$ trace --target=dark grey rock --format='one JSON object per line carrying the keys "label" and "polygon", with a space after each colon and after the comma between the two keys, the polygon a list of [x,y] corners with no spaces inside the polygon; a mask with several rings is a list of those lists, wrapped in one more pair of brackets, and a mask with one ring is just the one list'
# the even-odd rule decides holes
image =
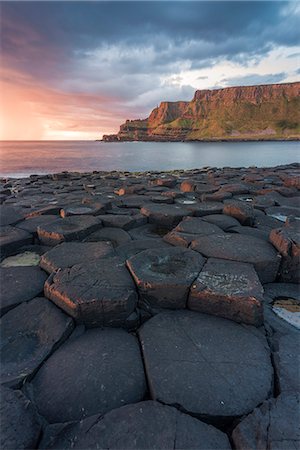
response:
{"label": "dark grey rock", "polygon": [[133,281],[122,259],[115,257],[110,257],[76,265],[71,268],[65,269],[51,275],[45,283],[45,295],[56,304],[79,322],[89,326],[122,326],[128,317],[135,309],[137,302],[137,292]]}
{"label": "dark grey rock", "polygon": [[249,413],[259,404],[268,397],[272,389],[272,382],[273,372],[268,344],[263,333],[254,327],[246,326],[224,319],[189,311],[175,311],[160,313],[145,323],[138,332],[141,341],[149,387],[152,399],[171,405],[178,405],[186,411],[209,420],[216,419],[221,420]]}
{"label": "dark grey rock", "polygon": [[227,450],[231,449],[227,436],[217,429],[183,413],[171,407],[162,405],[157,402],[148,401],[130,405],[124,406],[108,413],[104,416],[93,416],[75,424],[67,424],[63,426],[49,426],[46,432],[48,439],[43,441],[40,448],[49,449],[83,449],[87,450],[96,448],[116,450],[160,450],[172,449]]}
{"label": "dark grey rock", "polygon": [[1,397],[1,416],[0,420],[1,424],[0,443],[1,450],[19,450],[36,448],[41,431],[41,426],[38,420],[34,409],[30,401],[19,391],[14,391],[7,388],[1,387],[0,393]]}
{"label": "dark grey rock", "polygon": [[1,292],[0,293],[0,315],[4,314],[11,309],[23,302],[30,300],[43,293],[44,284],[47,278],[47,274],[38,267],[32,266],[27,267],[0,267]]}
{"label": "dark grey rock", "polygon": [[186,209],[180,206],[176,205],[163,205],[152,203],[154,204],[149,204],[144,205],[141,209],[141,213],[148,218],[150,224],[155,224],[165,228],[170,229],[177,225],[181,221],[183,217],[188,216],[193,214]]}
{"label": "dark grey rock", "polygon": [[279,334],[281,333],[276,333],[272,340],[274,349],[275,349],[273,356],[277,383],[279,392],[284,393],[294,393],[298,392],[300,395],[300,387],[299,383],[300,375],[300,358],[299,354],[300,342],[300,332],[298,331],[284,335]]}
{"label": "dark grey rock", "polygon": [[71,267],[76,264],[88,262],[95,260],[99,258],[103,258],[107,256],[111,256],[115,253],[110,241],[106,242],[65,242],[56,246],[42,255],[40,262],[40,267],[49,273],[56,271],[60,268],[64,269],[65,268]]}
{"label": "dark grey rock", "polygon": [[204,221],[197,217],[187,217],[177,225],[174,229],[164,236],[163,240],[173,245],[177,245],[185,247],[188,247],[192,241],[203,235],[219,234],[223,233],[222,229],[215,225]]}
{"label": "dark grey rock", "polygon": [[254,223],[255,214],[254,210],[252,206],[242,201],[236,200],[230,200],[232,199],[224,201],[225,204],[223,209],[223,213],[230,216],[235,218],[243,225],[248,226],[252,226]]}
{"label": "dark grey rock", "polygon": [[71,338],[58,349],[43,365],[31,383],[32,394],[39,411],[50,423],[55,423],[79,420],[94,414],[103,414],[115,408],[142,400],[145,394],[146,386],[142,360],[137,339],[123,330],[117,329],[95,329],[88,331],[76,338]]}
{"label": "dark grey rock", "polygon": [[226,216],[225,214],[214,214],[212,215],[206,215],[201,217],[201,219],[217,226],[221,228],[222,230],[227,231],[231,229],[232,227],[240,225],[238,220],[230,216]]}
{"label": "dark grey rock", "polygon": [[99,217],[105,227],[114,227],[121,228],[125,230],[129,230],[143,225],[147,223],[147,218],[141,214],[131,215],[104,214],[106,215],[100,215]]}
{"label": "dark grey rock", "polygon": [[49,224],[54,222],[58,219],[58,215],[40,215],[42,216],[31,217],[17,224],[16,227],[26,231],[33,234],[35,238],[36,236],[37,238],[37,230],[38,226],[41,226]]}
{"label": "dark grey rock", "polygon": [[189,309],[230,319],[235,321],[257,326],[263,325],[263,308],[261,303],[263,296],[263,288],[252,265],[245,263],[212,258],[209,258],[197,278],[194,282],[191,287],[187,305]]}
{"label": "dark grey rock", "polygon": [[118,247],[118,246],[128,242],[131,241],[131,237],[125,230],[118,228],[109,227],[105,227],[105,228],[99,230],[89,235],[84,241],[85,242],[111,241],[113,247]]}
{"label": "dark grey rock", "polygon": [[257,237],[227,233],[222,235],[203,236],[192,242],[191,248],[199,252],[205,256],[253,264],[261,282],[266,283],[273,282],[276,278],[280,264],[281,258],[272,245]]}
{"label": "dark grey rock", "polygon": [[299,427],[300,417],[300,400],[299,395],[280,395],[278,398],[267,401],[249,415],[233,430],[232,437],[234,447],[238,450],[243,450],[247,449],[256,450],[295,450],[299,449],[300,443],[300,431]]}
{"label": "dark grey rock", "polygon": [[54,246],[62,242],[67,241],[82,240],[91,233],[97,230],[102,227],[101,221],[97,218],[93,216],[72,216],[70,217],[57,219],[55,222],[50,223],[39,226],[37,230],[39,239],[41,243],[45,245]]}
{"label": "dark grey rock", "polygon": [[1,383],[10,387],[21,387],[23,381],[28,379],[34,373],[49,354],[58,347],[61,342],[66,339],[71,332],[73,327],[73,323],[72,319],[65,315],[45,298],[36,298],[28,303],[23,303],[7,313],[2,319],[1,332]]}
{"label": "dark grey rock", "polygon": [[145,239],[133,240],[120,246],[116,248],[116,252],[118,256],[125,260],[129,259],[132,256],[141,252],[145,250],[152,249],[170,248],[170,245],[162,240],[160,237],[156,239]]}
{"label": "dark grey rock", "polygon": [[275,248],[279,251],[282,256],[282,260],[280,270],[280,280],[284,282],[300,283],[300,228],[297,226],[292,227],[286,226],[282,228],[273,229],[270,233],[269,239]]}
{"label": "dark grey rock", "polygon": [[205,259],[196,252],[186,249],[170,247],[166,249],[160,249],[146,250],[132,257],[127,260],[127,265],[134,279],[139,291],[139,303],[145,310],[154,311],[158,308],[168,308],[172,309],[181,308],[185,308],[190,287],[204,265]]}
{"label": "dark grey rock", "polygon": [[16,252],[20,248],[25,245],[29,245],[33,242],[33,238],[31,234],[26,231],[17,228],[9,225],[7,226],[0,227],[0,252],[2,258],[11,255]]}
{"label": "dark grey rock", "polygon": [[156,239],[154,240],[160,239],[168,233],[168,230],[164,227],[158,225],[152,224],[147,224],[142,226],[141,226],[129,231],[129,234],[133,240]]}
{"label": "dark grey rock", "polygon": [[198,217],[207,216],[205,215],[221,214],[223,210],[223,204],[220,202],[210,202],[206,201],[201,203],[194,209],[194,215]]}
{"label": "dark grey rock", "polygon": [[4,205],[0,205],[0,226],[13,225],[19,222],[24,219],[24,215],[20,208],[16,208],[12,206]]}

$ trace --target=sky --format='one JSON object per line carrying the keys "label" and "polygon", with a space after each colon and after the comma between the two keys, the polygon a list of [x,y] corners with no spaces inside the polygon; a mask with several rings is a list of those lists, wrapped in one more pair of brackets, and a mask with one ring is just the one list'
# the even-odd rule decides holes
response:
{"label": "sky", "polygon": [[1,77],[0,81],[1,109],[0,139],[39,140],[92,140],[101,138],[103,134],[115,133],[126,119],[144,118],[162,101],[191,100],[196,89],[211,89],[232,86],[300,81],[300,47],[299,43],[300,3],[296,1],[208,1],[152,1],[117,2],[59,1],[45,2],[1,1]]}

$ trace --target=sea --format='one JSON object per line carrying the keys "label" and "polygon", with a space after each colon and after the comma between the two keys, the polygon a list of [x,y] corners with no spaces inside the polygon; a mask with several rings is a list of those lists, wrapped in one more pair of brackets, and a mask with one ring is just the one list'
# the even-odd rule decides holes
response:
{"label": "sea", "polygon": [[96,141],[0,141],[0,176],[21,178],[34,174],[45,174],[66,171],[86,172],[93,171],[110,171],[114,170],[127,171],[164,171],[178,169],[192,169],[206,167],[248,167],[252,166],[267,167],[296,162],[300,162],[300,143],[293,141],[245,142],[167,142],[163,143],[145,142],[108,143]]}

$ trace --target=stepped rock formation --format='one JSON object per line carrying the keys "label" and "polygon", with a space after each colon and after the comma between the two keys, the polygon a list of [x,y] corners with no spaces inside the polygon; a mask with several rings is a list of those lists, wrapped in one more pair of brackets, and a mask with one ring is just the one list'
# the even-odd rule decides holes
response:
{"label": "stepped rock formation", "polygon": [[120,126],[120,131],[116,134],[103,136],[103,141],[180,141],[251,140],[300,139],[300,82],[238,87],[231,87],[213,90],[196,90],[193,100],[189,102],[180,101],[176,102],[162,102],[159,107],[155,108],[147,119],[141,120],[128,120]]}

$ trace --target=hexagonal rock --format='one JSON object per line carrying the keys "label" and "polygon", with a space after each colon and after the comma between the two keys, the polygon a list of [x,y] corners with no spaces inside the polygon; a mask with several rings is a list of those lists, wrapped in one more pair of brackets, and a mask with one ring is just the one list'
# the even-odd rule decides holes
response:
{"label": "hexagonal rock", "polygon": [[254,222],[254,210],[252,206],[244,202],[237,200],[226,200],[225,203],[223,210],[223,213],[230,216],[235,218],[243,225],[247,225],[252,226]]}
{"label": "hexagonal rock", "polygon": [[226,233],[222,235],[202,236],[191,243],[191,248],[199,252],[205,256],[210,257],[253,264],[261,282],[264,283],[273,282],[277,275],[281,258],[272,245],[256,237],[243,235]]}
{"label": "hexagonal rock", "polygon": [[269,232],[265,230],[261,230],[253,227],[239,225],[234,227],[230,228],[230,232],[232,233],[236,233],[241,234],[253,236],[264,240],[268,242],[269,242]]}
{"label": "hexagonal rock", "polygon": [[186,209],[177,205],[170,205],[150,204],[146,204],[141,209],[141,213],[149,218],[149,224],[156,224],[162,227],[170,229],[177,225],[181,221],[183,217],[188,216],[193,214]]}
{"label": "hexagonal rock", "polygon": [[161,249],[147,250],[132,257],[127,260],[127,265],[134,279],[139,291],[139,302],[145,308],[151,311],[161,308],[168,308],[172,309],[181,308],[185,308],[188,294],[190,286],[197,276],[203,266],[205,259],[195,252],[185,249],[172,247],[168,249]]}
{"label": "hexagonal rock", "polygon": [[141,214],[131,215],[104,214],[106,215],[102,215],[98,216],[101,220],[104,226],[111,227],[116,227],[121,228],[125,230],[129,230],[133,228],[141,226],[147,223],[147,218]]}
{"label": "hexagonal rock", "polygon": [[170,248],[170,245],[162,240],[163,239],[157,238],[159,239],[146,239],[134,240],[120,246],[116,250],[117,255],[121,257],[122,259],[127,260],[132,256],[141,252],[145,250],[152,249]]}
{"label": "hexagonal rock", "polygon": [[141,226],[129,231],[129,235],[131,236],[133,240],[156,239],[154,240],[161,239],[168,231],[167,229],[155,224],[147,224],[142,226]]}
{"label": "hexagonal rock", "polygon": [[32,243],[33,239],[32,235],[25,231],[11,226],[0,227],[0,248],[1,256],[4,257],[10,255],[16,251],[21,247]]}
{"label": "hexagonal rock", "polygon": [[255,450],[295,450],[299,449],[300,443],[299,418],[300,399],[299,395],[283,395],[265,402],[239,423],[239,425],[233,430],[232,437],[234,447],[238,450],[252,449]]}
{"label": "hexagonal rock", "polygon": [[1,226],[12,225],[17,223],[24,219],[24,215],[21,210],[7,205],[0,205],[0,224]]}
{"label": "hexagonal rock", "polygon": [[86,238],[85,237],[84,242],[90,242],[109,241],[111,242],[114,248],[131,241],[131,237],[125,230],[118,228],[109,227],[105,227],[105,228],[99,230],[91,234]]}
{"label": "hexagonal rock", "polygon": [[41,432],[41,425],[38,420],[33,406],[29,400],[23,395],[21,391],[12,390],[7,388],[1,387],[0,392],[1,399],[0,418],[1,425],[0,444],[1,449],[6,450],[15,450],[32,449],[36,448]]}
{"label": "hexagonal rock", "polygon": [[76,264],[87,262],[108,256],[109,255],[111,256],[115,253],[111,242],[65,242],[58,245],[42,255],[40,262],[40,267],[49,273],[56,271],[61,268],[62,269],[74,266]]}
{"label": "hexagonal rock", "polygon": [[71,338],[58,349],[43,365],[31,383],[31,392],[40,413],[51,423],[64,422],[78,420],[94,414],[103,414],[115,408],[142,400],[145,394],[146,386],[144,371],[138,342],[136,338],[125,331],[120,329],[96,329],[88,331],[76,338]]}
{"label": "hexagonal rock", "polygon": [[205,216],[211,214],[221,214],[223,210],[223,203],[219,202],[202,202],[196,207],[195,207],[193,211],[193,215],[199,217]]}
{"label": "hexagonal rock", "polygon": [[21,387],[23,380],[32,375],[49,355],[62,341],[66,339],[71,332],[73,327],[73,323],[72,319],[64,314],[50,302],[44,298],[36,298],[28,303],[24,303],[10,311],[2,318],[1,333],[1,383],[13,388]]}
{"label": "hexagonal rock", "polygon": [[279,220],[283,222],[285,222],[287,218],[292,216],[293,217],[297,218],[299,221],[300,217],[300,208],[285,206],[274,206],[276,207],[271,207],[266,209],[266,213],[267,215]]}
{"label": "hexagonal rock", "polygon": [[49,449],[85,449],[90,448],[136,450],[196,449],[203,450],[230,450],[230,446],[227,436],[217,429],[183,413],[172,407],[166,406],[154,401],[147,401],[124,406],[107,413],[104,417],[98,416],[93,416],[70,426],[64,426],[55,434],[54,426],[49,426],[45,434],[49,436],[48,442],[44,439],[40,448]]}
{"label": "hexagonal rock", "polygon": [[258,326],[263,323],[263,308],[261,302],[263,295],[263,288],[252,265],[245,263],[209,258],[191,288],[187,306],[192,310],[218,316],[252,325]]}
{"label": "hexagonal rock", "polygon": [[127,318],[135,309],[137,302],[137,292],[133,281],[123,261],[117,257],[111,257],[104,259],[100,259],[90,262],[76,265],[69,269],[64,269],[51,275],[45,283],[45,295],[79,322],[89,326],[118,326],[123,325]]}
{"label": "hexagonal rock", "polygon": [[39,226],[37,230],[39,239],[41,243],[45,245],[54,246],[62,242],[66,241],[81,240],[90,234],[98,229],[102,226],[101,222],[98,218],[91,216],[72,216],[70,217],[57,219],[56,221],[42,226]]}
{"label": "hexagonal rock", "polygon": [[300,393],[299,378],[300,356],[299,357],[300,334],[298,330],[293,332],[289,332],[289,334],[283,335],[276,333],[273,339],[273,345],[275,350],[273,355],[274,359],[274,363],[278,388],[281,393],[293,393],[297,392]]}
{"label": "hexagonal rock", "polygon": [[77,204],[79,205],[74,205],[67,207],[62,208],[60,211],[60,216],[63,218],[70,216],[81,215],[96,215],[100,214],[106,210],[102,204],[98,205],[86,204]]}
{"label": "hexagonal rock", "polygon": [[238,220],[230,216],[226,216],[225,214],[214,214],[210,215],[206,215],[201,217],[201,219],[212,224],[214,224],[221,228],[222,230],[227,231],[231,229],[231,228],[235,226],[239,226],[240,224]]}
{"label": "hexagonal rock", "polygon": [[32,266],[26,267],[0,267],[0,279],[1,283],[0,298],[0,315],[2,315],[19,304],[26,301],[30,300],[39,295],[43,292],[44,284],[47,278],[47,274],[38,267]]}
{"label": "hexagonal rock", "polygon": [[173,245],[177,245],[181,246],[188,247],[193,240],[197,239],[197,237],[204,235],[218,234],[222,234],[224,232],[217,226],[204,221],[197,217],[187,217],[176,226],[172,231],[165,235],[163,239],[167,242]]}
{"label": "hexagonal rock", "polygon": [[175,404],[191,414],[211,420],[221,420],[247,414],[268,397],[272,389],[272,382],[273,372],[270,355],[270,351],[264,334],[256,328],[238,324],[232,321],[204,314],[187,311],[172,311],[160,313],[146,322],[139,331],[150,392],[152,399],[160,401],[165,404]]}
{"label": "hexagonal rock", "polygon": [[55,215],[40,215],[42,216],[30,217],[17,224],[16,227],[26,231],[33,234],[36,238],[37,236],[37,230],[38,226],[42,226],[56,221],[59,217]]}
{"label": "hexagonal rock", "polygon": [[300,283],[300,231],[294,228],[289,228],[288,226],[286,227],[272,230],[270,233],[269,240],[277,250],[281,253],[282,257],[282,261],[280,271],[280,277],[281,281],[296,283]]}

